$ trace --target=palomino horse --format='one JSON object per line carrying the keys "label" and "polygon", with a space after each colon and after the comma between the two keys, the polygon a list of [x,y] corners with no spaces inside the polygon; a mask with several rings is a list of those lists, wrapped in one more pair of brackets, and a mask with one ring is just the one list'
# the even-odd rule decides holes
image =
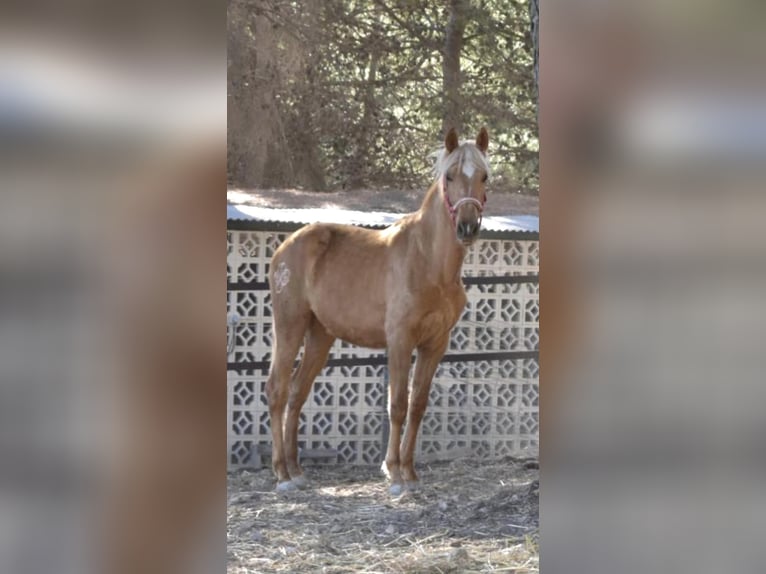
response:
{"label": "palomino horse", "polygon": [[[360,346],[387,349],[390,385],[388,398],[391,431],[383,469],[391,481],[391,493],[395,495],[418,484],[413,459],[417,433],[427,404],[432,377],[448,345],[450,332],[464,309],[466,297],[461,280],[461,269],[466,249],[478,236],[486,197],[488,132],[483,127],[474,143],[459,143],[454,128],[445,136],[445,148],[439,152],[435,168],[436,178],[419,209],[384,230],[371,230],[345,225],[316,223],[300,229],[279,247],[271,262],[270,281],[273,312],[273,338],[272,361],[267,387],[273,442],[273,466],[278,481],[277,490],[290,490],[308,485],[297,457],[299,415],[315,378],[325,364],[333,341],[338,338]],[[408,381],[413,350],[418,350],[411,390],[408,397]],[[292,374],[294,361],[303,342],[305,348],[299,368]],[[402,426],[408,420],[402,441]]]}

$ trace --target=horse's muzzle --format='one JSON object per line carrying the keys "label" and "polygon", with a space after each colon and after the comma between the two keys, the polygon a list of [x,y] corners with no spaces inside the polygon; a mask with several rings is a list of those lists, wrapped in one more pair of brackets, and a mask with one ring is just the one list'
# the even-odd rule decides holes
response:
{"label": "horse's muzzle", "polygon": [[476,240],[479,234],[480,226],[480,222],[472,222],[466,221],[456,223],[456,234],[458,239],[465,244],[471,244]]}

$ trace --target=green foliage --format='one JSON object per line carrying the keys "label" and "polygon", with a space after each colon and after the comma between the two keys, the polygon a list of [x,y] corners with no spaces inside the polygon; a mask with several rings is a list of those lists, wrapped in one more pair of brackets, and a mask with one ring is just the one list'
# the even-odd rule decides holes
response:
{"label": "green foliage", "polygon": [[[449,17],[449,4],[428,0],[235,0],[243,10],[229,10],[229,28],[243,25],[241,13],[270,20],[278,52],[270,55],[279,71],[269,83],[256,84],[249,89],[274,90],[277,109],[263,111],[278,116],[284,136],[283,154],[303,150],[292,163],[311,156],[321,172],[313,186],[334,189],[352,187],[421,187],[429,182],[431,162],[428,155],[441,145],[444,108],[442,67],[445,27]],[[468,15],[460,61],[462,76],[461,96],[465,131],[460,137],[473,138],[483,124],[490,130],[494,189],[538,192],[538,151],[536,101],[528,2],[515,0],[473,0]],[[230,101],[245,102],[255,99],[230,93]],[[285,173],[284,185],[312,185],[290,180],[290,173]]]}

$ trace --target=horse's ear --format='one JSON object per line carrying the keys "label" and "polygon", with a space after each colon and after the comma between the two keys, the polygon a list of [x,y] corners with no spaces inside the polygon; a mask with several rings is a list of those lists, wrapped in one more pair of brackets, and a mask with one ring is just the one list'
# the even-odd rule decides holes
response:
{"label": "horse's ear", "polygon": [[448,154],[458,147],[458,137],[455,128],[451,128],[447,134],[445,140],[445,147]]}
{"label": "horse's ear", "polygon": [[488,133],[486,127],[482,127],[477,137],[476,141],[476,145],[479,150],[485,155],[488,148],[489,138]]}

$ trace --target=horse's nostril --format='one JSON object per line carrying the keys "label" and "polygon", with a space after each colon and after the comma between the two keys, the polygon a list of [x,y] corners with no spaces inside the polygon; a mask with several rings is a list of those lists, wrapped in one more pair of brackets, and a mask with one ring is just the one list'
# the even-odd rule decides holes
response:
{"label": "horse's nostril", "polygon": [[474,223],[466,222],[458,222],[457,229],[458,235],[461,239],[474,237],[479,231],[479,225]]}

